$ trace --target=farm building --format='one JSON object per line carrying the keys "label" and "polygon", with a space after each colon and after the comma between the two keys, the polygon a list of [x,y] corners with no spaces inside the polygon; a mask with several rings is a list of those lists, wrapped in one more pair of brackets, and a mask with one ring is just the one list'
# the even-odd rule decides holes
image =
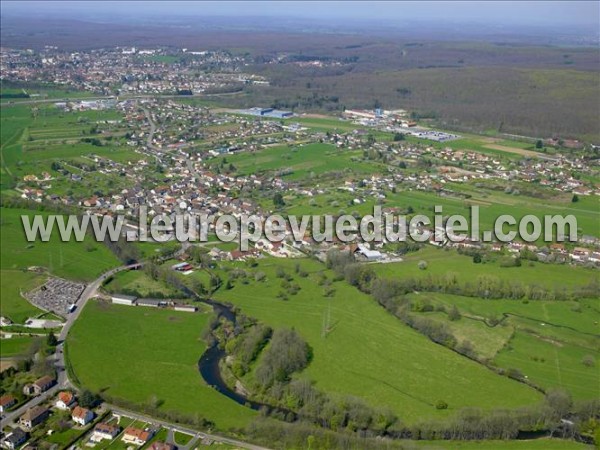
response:
{"label": "farm building", "polygon": [[139,298],[137,301],[137,305],[139,306],[154,307],[165,307],[169,305],[169,301],[165,299],[145,298]]}
{"label": "farm building", "polygon": [[111,300],[113,304],[117,304],[131,306],[135,305],[136,303],[137,298],[135,296],[131,296],[118,294],[114,294],[111,296]]}
{"label": "farm building", "polygon": [[370,261],[377,261],[383,258],[383,256],[380,252],[375,250],[371,250],[365,246],[361,244],[359,244],[354,252],[355,256],[359,259]]}
{"label": "farm building", "polygon": [[174,308],[175,311],[190,312],[197,312],[198,310],[199,309],[195,306],[191,305],[175,305]]}
{"label": "farm building", "polygon": [[181,272],[185,272],[193,269],[193,266],[186,262],[182,262],[182,263],[175,264],[172,266],[171,267],[173,270]]}

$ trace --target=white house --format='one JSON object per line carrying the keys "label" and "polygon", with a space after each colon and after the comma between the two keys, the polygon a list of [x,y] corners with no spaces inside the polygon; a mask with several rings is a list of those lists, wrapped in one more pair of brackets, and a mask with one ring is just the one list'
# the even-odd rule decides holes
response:
{"label": "white house", "polygon": [[57,408],[62,410],[66,410],[70,409],[73,405],[75,401],[75,397],[72,393],[67,391],[64,391],[59,393],[58,398],[55,404]]}
{"label": "white house", "polygon": [[73,409],[72,415],[72,420],[76,423],[82,426],[86,425],[92,421],[94,417],[94,413],[88,409],[78,406]]}

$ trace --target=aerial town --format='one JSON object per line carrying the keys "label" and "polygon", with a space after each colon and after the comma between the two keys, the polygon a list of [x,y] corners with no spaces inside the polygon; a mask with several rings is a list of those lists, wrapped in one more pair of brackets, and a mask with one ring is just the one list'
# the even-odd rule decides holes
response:
{"label": "aerial town", "polygon": [[[376,449],[591,450],[600,444],[600,130],[598,126],[598,5],[591,2],[524,2],[510,7],[494,2],[441,2],[433,15],[427,2],[413,5],[393,1],[377,7],[360,2],[297,2],[278,14],[261,3],[182,2],[176,7],[163,2],[99,4],[44,2],[31,11],[27,1],[3,5],[0,56],[0,447],[11,450]],[[269,237],[273,216],[284,220],[280,240]],[[373,220],[375,214],[400,219],[390,224]],[[538,23],[522,23],[516,17],[537,17]],[[324,237],[335,220],[337,233]],[[192,227],[202,217],[207,229]],[[340,233],[339,223],[354,223]]]}

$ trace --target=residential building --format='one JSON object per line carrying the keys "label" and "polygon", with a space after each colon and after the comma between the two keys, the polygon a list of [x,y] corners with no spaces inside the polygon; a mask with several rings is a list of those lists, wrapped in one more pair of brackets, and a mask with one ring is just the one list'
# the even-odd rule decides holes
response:
{"label": "residential building", "polygon": [[58,398],[55,404],[55,406],[59,409],[63,410],[67,410],[71,408],[74,404],[75,402],[75,397],[73,393],[67,391],[63,391],[59,393]]}
{"label": "residential building", "polygon": [[72,420],[76,423],[82,426],[86,425],[92,421],[94,417],[94,413],[89,409],[77,406],[72,410]]}
{"label": "residential building", "polygon": [[46,420],[49,415],[49,410],[42,406],[36,406],[27,410],[20,418],[19,422],[23,427],[31,429],[32,428]]}
{"label": "residential building", "polygon": [[9,433],[3,441],[3,446],[11,450],[15,449],[22,445],[27,440],[28,434],[20,428],[16,427],[13,431]]}
{"label": "residential building", "polygon": [[160,441],[156,441],[149,446],[149,450],[175,450],[178,448],[177,447],[171,444],[165,443]]}
{"label": "residential building", "polygon": [[0,398],[0,413],[3,413],[7,411],[10,407],[14,406],[17,402],[16,398],[13,396],[8,394],[1,397]]}
{"label": "residential building", "polygon": [[128,444],[132,444],[140,446],[145,444],[151,439],[154,434],[152,430],[147,431],[139,429],[133,427],[129,427],[125,429],[122,439],[122,441]]}
{"label": "residential building", "polygon": [[33,385],[34,394],[39,395],[44,392],[51,388],[55,383],[55,379],[49,376],[44,376],[34,382]]}
{"label": "residential building", "polygon": [[91,439],[91,440],[95,442],[99,442],[105,439],[110,440],[114,439],[118,435],[120,431],[120,427],[111,425],[104,423],[100,423],[95,426]]}

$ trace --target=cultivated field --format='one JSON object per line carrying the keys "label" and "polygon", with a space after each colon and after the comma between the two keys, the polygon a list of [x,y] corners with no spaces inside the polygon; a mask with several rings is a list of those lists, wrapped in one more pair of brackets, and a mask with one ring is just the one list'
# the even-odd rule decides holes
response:
{"label": "cultivated field", "polygon": [[[1,184],[2,190],[11,187],[28,175],[34,175],[41,179],[43,171],[49,173],[52,178],[53,193],[60,195],[71,195],[75,193],[89,195],[95,191],[100,191],[119,182],[117,177],[110,178],[100,173],[85,171],[82,167],[92,168],[96,163],[91,155],[96,155],[126,165],[140,160],[143,156],[126,147],[120,139],[117,123],[121,117],[116,111],[101,111],[61,112],[52,104],[35,107],[24,105],[14,106],[3,109],[0,120],[1,128],[1,153],[2,159]],[[83,140],[98,137],[94,132],[99,126],[107,132],[100,137],[111,137],[111,142],[101,146],[94,145]],[[60,175],[52,163],[60,163],[71,173],[83,176],[83,180],[76,182],[71,181]]]}

